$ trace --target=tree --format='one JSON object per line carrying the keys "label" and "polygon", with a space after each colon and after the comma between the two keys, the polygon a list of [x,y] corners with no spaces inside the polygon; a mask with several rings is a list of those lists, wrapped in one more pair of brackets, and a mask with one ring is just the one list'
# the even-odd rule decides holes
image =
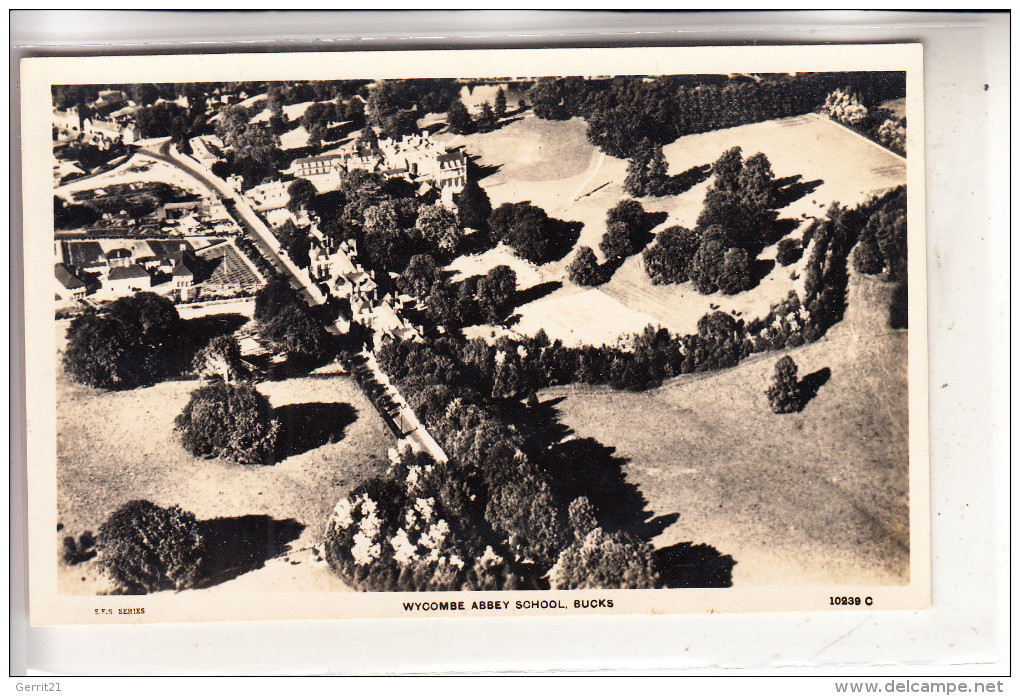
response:
{"label": "tree", "polygon": [[452,195],[456,206],[458,221],[461,227],[480,231],[488,229],[488,220],[492,211],[490,199],[484,189],[480,187],[476,181],[469,180],[461,191]]}
{"label": "tree", "polygon": [[203,560],[207,552],[205,536],[200,525],[193,514],[175,506],[163,508],[147,500],[133,500],[118,508],[100,527],[97,538],[98,563],[122,591],[129,594],[142,594],[164,590],[181,590],[194,586],[200,578]]}
{"label": "tree", "polygon": [[498,265],[490,270],[479,282],[476,296],[481,310],[484,314],[489,323],[493,323],[506,316],[515,305],[516,289],[516,273],[508,265]]}
{"label": "tree", "polygon": [[667,284],[687,282],[690,278],[692,263],[701,243],[701,237],[697,232],[678,226],[671,226],[658,233],[654,244],[644,250],[643,259],[646,272],[654,284]]}
{"label": "tree", "polygon": [[210,342],[197,353],[193,361],[193,368],[203,379],[219,379],[225,382],[235,382],[248,376],[248,370],[243,364],[239,346],[235,338],[231,335],[222,335],[213,338]]}
{"label": "tree", "polygon": [[727,248],[721,236],[715,229],[703,237],[698,249],[689,267],[690,278],[698,292],[705,294],[710,294],[719,290],[718,283]]}
{"label": "tree", "polygon": [[415,225],[421,236],[428,242],[444,254],[452,254],[456,249],[460,241],[460,229],[456,217],[453,212],[441,205],[429,205],[420,207]]}
{"label": "tree", "polygon": [[482,133],[490,132],[496,129],[498,125],[498,120],[491,105],[486,101],[482,106],[479,114],[475,120],[475,125],[478,131]]}
{"label": "tree", "polygon": [[536,263],[542,263],[547,260],[550,247],[550,221],[544,210],[527,202],[504,203],[491,213],[489,224],[492,235],[515,250],[521,257]]}
{"label": "tree", "polygon": [[450,131],[457,134],[467,134],[474,131],[474,124],[468,111],[462,101],[458,98],[452,102],[447,113],[447,126]]}
{"label": "tree", "polygon": [[301,302],[300,297],[297,292],[283,276],[274,276],[256,293],[253,317],[256,321],[262,321],[270,319],[278,315],[284,308]]}
{"label": "tree", "polygon": [[142,292],[116,300],[108,305],[104,313],[88,310],[72,321],[67,334],[68,342],[64,354],[64,367],[73,380],[90,386],[109,389],[131,388],[163,379],[174,370],[178,351],[182,346],[182,324],[176,309],[168,299],[148,292]]}
{"label": "tree", "polygon": [[260,328],[260,336],[278,351],[283,352],[303,360],[318,361],[326,359],[331,353],[331,338],[319,321],[309,315],[303,307],[297,304],[292,304],[285,307],[276,315],[264,321]]}
{"label": "tree", "polygon": [[621,222],[610,223],[598,246],[605,256],[608,264],[620,264],[635,251],[631,241],[631,236],[627,227]]}
{"label": "tree", "polygon": [[594,251],[589,246],[580,246],[574,258],[567,267],[568,276],[572,282],[584,286],[593,286],[600,285],[604,280],[603,275]]}
{"label": "tree", "polygon": [[724,294],[730,295],[745,291],[754,286],[754,280],[751,271],[751,263],[746,250],[739,248],[730,248],[726,252],[719,270],[717,285]]}
{"label": "tree", "polygon": [[404,273],[399,276],[396,281],[398,289],[403,292],[419,298],[426,298],[440,279],[440,273],[432,256],[427,254],[419,254],[411,258]]}
{"label": "tree", "polygon": [[308,235],[303,232],[299,232],[291,237],[285,246],[285,251],[298,268],[308,268],[310,264],[310,259],[311,241]]}
{"label": "tree", "polygon": [[551,589],[636,589],[657,587],[659,581],[659,574],[655,567],[651,545],[622,532],[607,534],[601,527],[596,527],[580,540],[571,545],[562,552],[549,572],[550,585]]}
{"label": "tree", "polygon": [[507,105],[507,101],[506,94],[503,88],[499,87],[494,99],[494,114],[497,119],[501,119],[506,115]]}
{"label": "tree", "polygon": [[273,410],[268,399],[248,383],[214,382],[194,390],[188,403],[174,421],[174,426],[184,448],[194,456],[207,458],[218,457],[246,465],[264,465],[272,463],[280,424],[273,417]]}
{"label": "tree", "polygon": [[713,185],[717,190],[735,192],[740,188],[740,178],[744,165],[742,151],[739,146],[734,146],[722,154],[712,166],[711,171],[714,178]]}
{"label": "tree", "polygon": [[626,190],[629,195],[641,197],[646,196],[659,196],[670,195],[673,191],[672,179],[668,176],[668,168],[661,144],[653,143],[648,138],[643,138],[634,149],[630,159],[624,184]]}
{"label": "tree", "polygon": [[301,210],[309,210],[318,194],[316,186],[306,179],[297,178],[287,188],[289,199],[287,205],[287,209],[292,213],[296,214]]}
{"label": "tree", "polygon": [[797,377],[797,364],[788,356],[784,356],[777,361],[772,382],[766,392],[772,411],[778,414],[795,412],[802,409],[802,396]]}

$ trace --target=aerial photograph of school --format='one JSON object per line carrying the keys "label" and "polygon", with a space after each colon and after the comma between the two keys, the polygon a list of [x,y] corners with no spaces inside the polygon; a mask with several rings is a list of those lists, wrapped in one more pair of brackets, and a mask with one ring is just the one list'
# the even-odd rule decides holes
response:
{"label": "aerial photograph of school", "polygon": [[696,588],[842,584],[903,585],[910,583],[907,319],[906,73],[902,72],[767,73],[61,85],[52,88],[53,233],[56,359],[58,592],[72,594],[314,592]]}

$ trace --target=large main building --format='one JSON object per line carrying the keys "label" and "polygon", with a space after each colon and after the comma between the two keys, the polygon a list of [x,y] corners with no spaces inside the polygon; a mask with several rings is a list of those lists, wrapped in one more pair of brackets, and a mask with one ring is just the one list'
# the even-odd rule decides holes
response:
{"label": "large main building", "polygon": [[463,150],[449,148],[439,145],[427,135],[409,135],[398,140],[382,138],[375,147],[368,147],[355,141],[335,152],[317,156],[297,159],[293,164],[293,172],[296,177],[306,179],[313,183],[320,193],[338,189],[342,173],[358,169],[390,176],[400,176],[414,182],[426,183],[436,188],[440,194],[448,196],[462,190],[467,181],[467,158]]}

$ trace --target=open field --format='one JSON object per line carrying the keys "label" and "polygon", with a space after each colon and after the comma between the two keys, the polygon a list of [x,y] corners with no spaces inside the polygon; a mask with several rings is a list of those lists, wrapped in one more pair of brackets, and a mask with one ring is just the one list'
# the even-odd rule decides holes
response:
{"label": "open field", "polygon": [[[683,542],[708,545],[734,560],[732,584],[905,583],[908,578],[908,498],[906,333],[883,329],[890,288],[856,277],[851,288],[852,306],[847,318],[818,343],[783,352],[753,357],[732,370],[680,377],[653,391],[636,393],[573,386],[548,389],[539,395],[544,400],[563,397],[556,406],[561,421],[579,437],[592,437],[615,448],[629,483],[638,487],[655,516],[679,513],[679,518],[652,541],[659,549]],[[773,415],[764,394],[779,355],[788,354],[798,363],[801,378],[812,373],[822,384],[802,413]]]}
{"label": "open field", "polygon": [[[905,183],[905,166],[901,158],[826,119],[813,114],[686,136],[663,148],[672,175],[714,162],[728,147],[741,146],[745,157],[762,151],[768,156],[777,179],[800,176],[806,192],[780,211],[780,218],[790,220],[790,236],[797,238],[812,217],[821,217],[834,200],[846,205],[860,203],[876,191]],[[586,140],[583,119],[559,122],[543,121],[530,115],[491,133],[455,137],[451,142],[464,144],[487,175],[479,181],[495,205],[529,199],[555,217],[584,223],[576,246],[586,245],[596,250],[605,230],[605,212],[626,196],[622,184],[626,174],[626,161],[603,155]],[[628,259],[596,293],[604,293],[623,304],[619,314],[609,316],[581,311],[576,318],[583,322],[588,314],[596,317],[597,326],[577,326],[578,331],[614,337],[631,331],[637,317],[651,317],[651,321],[679,333],[695,332],[697,320],[715,304],[721,310],[749,319],[766,313],[772,304],[800,285],[791,276],[800,272],[804,259],[786,268],[775,264],[754,289],[734,296],[698,294],[690,285],[656,286],[650,282],[639,253]],[[517,330],[543,324],[561,310],[560,303],[576,292],[564,271],[574,252],[562,259],[536,268],[543,282],[562,281],[563,287],[516,310],[522,317]],[[694,228],[710,179],[679,195],[640,200],[647,211],[665,213],[667,217],[653,232],[675,224]],[[776,245],[766,248],[758,258],[766,262],[775,258]],[[595,293],[585,295],[595,302]]]}
{"label": "open field", "polygon": [[[58,536],[96,530],[112,511],[129,500],[144,498],[164,506],[177,504],[204,520],[216,518],[237,524],[257,521],[261,534],[289,532],[289,549],[296,552],[228,582],[250,584],[264,577],[267,584],[298,591],[304,588],[344,589],[307,548],[318,543],[335,503],[363,479],[386,471],[387,449],[395,444],[392,435],[355,383],[348,376],[320,375],[259,384],[259,390],[270,398],[288,441],[285,458],[270,467],[248,467],[217,460],[198,460],[182,450],[172,431],[172,423],[198,382],[175,381],[123,392],[103,392],[71,383],[60,370],[57,387],[57,497],[58,519],[65,527]],[[90,564],[72,567],[60,566],[61,591],[92,593],[101,587]]]}

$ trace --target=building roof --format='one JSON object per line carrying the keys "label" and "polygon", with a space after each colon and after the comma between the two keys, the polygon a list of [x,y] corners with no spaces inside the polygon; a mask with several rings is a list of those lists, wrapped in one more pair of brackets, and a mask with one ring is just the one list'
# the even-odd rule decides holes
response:
{"label": "building roof", "polygon": [[117,248],[107,251],[104,255],[106,259],[125,258],[130,258],[132,255],[128,249],[124,248]]}
{"label": "building roof", "polygon": [[85,288],[85,284],[73,275],[64,264],[55,264],[55,277],[66,289],[73,290]]}
{"label": "building roof", "polygon": [[169,258],[183,251],[192,251],[192,247],[190,243],[186,241],[153,240],[151,239],[146,241],[146,243],[156,257],[163,258]]}
{"label": "building roof", "polygon": [[150,279],[149,273],[135,263],[127,266],[112,268],[107,279],[111,280],[120,280],[140,278]]}
{"label": "building roof", "polygon": [[299,167],[304,164],[314,164],[333,161],[334,160],[342,160],[346,158],[342,155],[338,154],[328,154],[322,155],[300,158],[293,160],[293,165]]}

